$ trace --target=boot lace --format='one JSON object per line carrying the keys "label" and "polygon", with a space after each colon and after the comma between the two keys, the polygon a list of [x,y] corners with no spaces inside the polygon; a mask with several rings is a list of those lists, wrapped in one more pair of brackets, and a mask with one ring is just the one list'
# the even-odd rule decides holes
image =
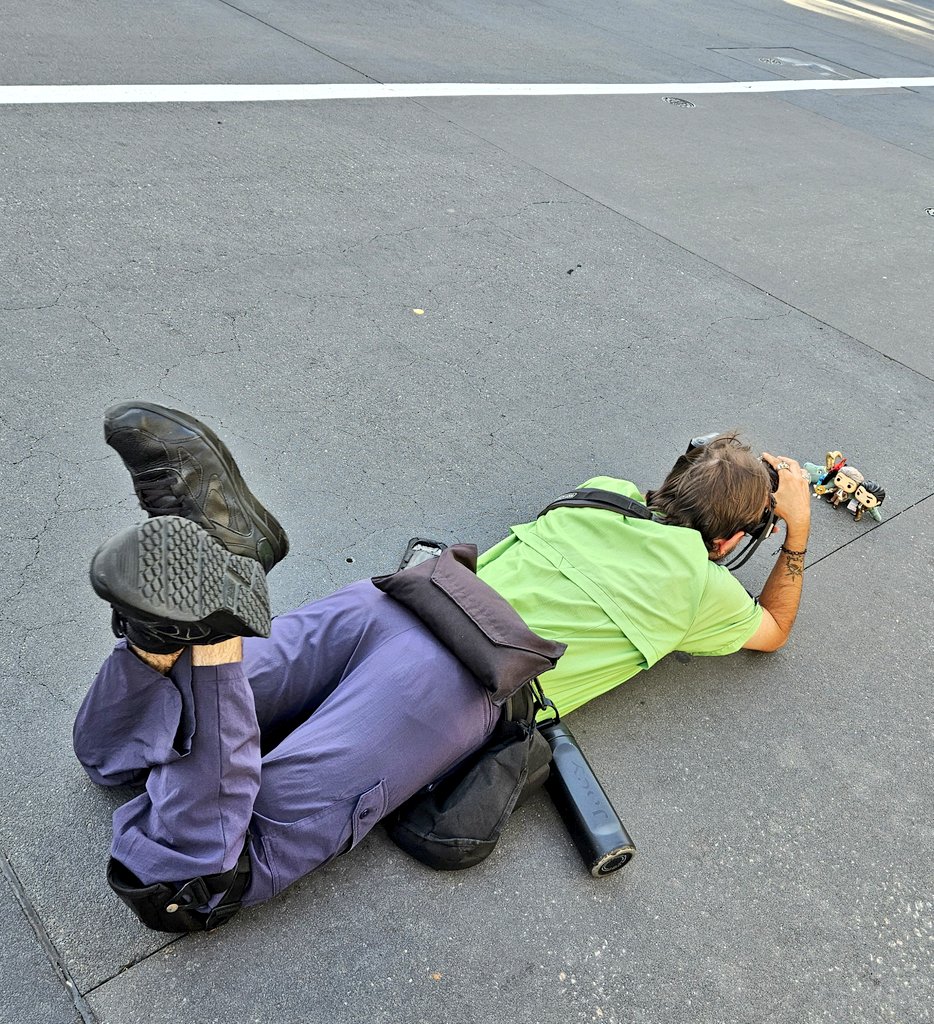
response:
{"label": "boot lace", "polygon": [[185,516],[186,504],[184,500],[177,492],[178,478],[173,475],[156,477],[148,480],[137,480],[135,488],[141,507],[148,513],[155,515],[177,514]]}

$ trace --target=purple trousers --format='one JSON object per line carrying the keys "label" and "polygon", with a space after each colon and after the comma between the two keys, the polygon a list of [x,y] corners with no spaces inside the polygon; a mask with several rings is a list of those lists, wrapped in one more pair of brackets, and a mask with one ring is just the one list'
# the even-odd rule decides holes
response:
{"label": "purple trousers", "polygon": [[363,581],[274,620],[270,639],[245,639],[242,663],[194,668],[186,651],[166,677],[145,664],[121,642],[101,668],[77,716],[74,731],[75,752],[92,780],[105,786],[145,782],[145,790],[114,813],[112,854],[146,884],[179,882],[232,869],[247,840],[253,872],[243,905],[258,904],[354,845],[384,816],[487,740],[499,713],[476,678],[402,606]]}

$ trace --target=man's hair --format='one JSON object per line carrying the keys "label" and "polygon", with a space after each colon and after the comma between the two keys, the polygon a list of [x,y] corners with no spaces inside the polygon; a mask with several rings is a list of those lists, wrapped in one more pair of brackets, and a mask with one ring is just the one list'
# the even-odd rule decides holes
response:
{"label": "man's hair", "polygon": [[760,521],[771,497],[771,481],[766,466],[735,433],[720,434],[708,443],[691,449],[679,458],[659,489],[646,492],[647,505],[670,524],[695,529],[700,533],[709,551],[713,549],[713,541],[726,539]]}

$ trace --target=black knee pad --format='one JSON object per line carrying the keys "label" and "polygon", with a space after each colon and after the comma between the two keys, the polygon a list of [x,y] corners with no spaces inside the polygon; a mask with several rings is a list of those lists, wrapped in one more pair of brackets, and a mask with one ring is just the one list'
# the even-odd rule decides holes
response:
{"label": "black knee pad", "polygon": [[[145,886],[125,865],[111,857],[108,864],[107,876],[108,884],[146,926],[154,930],[175,933],[211,930],[226,922],[240,909],[242,896],[250,880],[251,870],[249,855],[245,846],[235,867],[227,872],[195,878],[183,883],[156,883]],[[213,897],[221,894],[219,902],[211,909],[203,909]]]}

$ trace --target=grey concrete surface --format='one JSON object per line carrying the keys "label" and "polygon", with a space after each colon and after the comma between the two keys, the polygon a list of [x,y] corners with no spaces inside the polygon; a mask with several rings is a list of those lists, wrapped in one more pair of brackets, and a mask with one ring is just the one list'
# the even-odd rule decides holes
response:
{"label": "grey concrete surface", "polygon": [[3,84],[50,85],[54,84],[269,82],[357,81],[361,77],[303,41],[259,25],[255,18],[217,0],[169,0],[155,5],[85,0],[79,12],[50,0],[38,0],[29,4],[11,3],[5,7],[0,45],[0,74]]}
{"label": "grey concrete surface", "polygon": [[[474,1021],[510,1013],[519,1021],[921,1021],[932,994],[928,953],[932,920],[930,664],[931,238],[931,93],[708,97],[691,109],[643,98],[0,109],[1,542],[0,624],[0,842],[51,942],[99,1020]],[[462,876],[431,875],[375,834],[360,849],[213,935],[172,940],[139,927],[104,885],[110,814],[127,793],[101,793],[85,780],[70,751],[69,729],[87,683],[109,646],[107,615],[85,583],[87,559],[104,537],[138,517],[123,469],[99,436],[102,407],[135,395],[195,410],[227,438],[251,482],[288,527],[294,551],[271,579],[275,611],[392,566],[413,533],[489,544],[564,488],[600,471],[654,484],[689,436],[714,427],[745,427],[759,446],[813,460],[838,447],[888,488],[882,526],[816,507],[803,612],[791,645],[777,656],[666,662],[574,716],[572,723],[641,847],[633,866],[604,884],[591,883],[545,797],[521,811],[492,861]],[[686,81],[770,77],[724,49],[807,51],[866,75],[930,74],[934,59],[929,33],[902,34],[875,14],[850,23],[842,4],[726,3],[698,6],[583,4],[241,4],[180,0],[162,7],[14,5],[0,43],[2,83],[143,81]],[[51,993],[45,962],[22,931],[24,975],[8,957],[0,968],[27,1013],[34,992]],[[774,543],[740,573],[754,593],[770,567]],[[876,5],[902,18],[908,4]]]}
{"label": "grey concrete surface", "polygon": [[[931,159],[882,143],[865,132],[827,124],[825,118],[806,113],[780,100],[698,96],[693,110],[640,99],[531,101],[519,111],[503,99],[479,103],[473,100],[429,101],[431,107],[602,203],[801,310],[930,377],[934,375],[927,304],[912,301],[934,287],[934,265],[930,259],[933,219],[929,214]],[[567,125],[566,146],[555,152],[546,130],[557,114]],[[919,102],[920,124],[934,128],[934,104]],[[899,99],[894,95],[887,106],[898,109]],[[829,131],[834,145],[825,145]]]}
{"label": "grey concrete surface", "polygon": [[0,945],[0,975],[5,981],[0,1020],[6,1024],[79,1024],[80,1020],[76,1012],[72,999],[46,957],[5,879],[0,876],[0,926],[4,940]]}

